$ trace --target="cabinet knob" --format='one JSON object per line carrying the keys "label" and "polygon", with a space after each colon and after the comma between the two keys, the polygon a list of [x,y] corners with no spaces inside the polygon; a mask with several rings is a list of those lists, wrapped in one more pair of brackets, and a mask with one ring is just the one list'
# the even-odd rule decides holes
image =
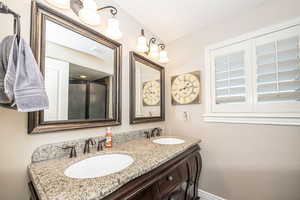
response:
{"label": "cabinet knob", "polygon": [[[173,181],[173,177],[172,176],[168,176],[168,178],[166,178],[170,181]],[[170,200],[172,200],[171,198]]]}

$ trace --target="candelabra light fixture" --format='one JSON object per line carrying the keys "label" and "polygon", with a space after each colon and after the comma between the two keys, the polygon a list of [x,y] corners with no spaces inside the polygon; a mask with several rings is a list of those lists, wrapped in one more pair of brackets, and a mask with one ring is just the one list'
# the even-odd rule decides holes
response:
{"label": "candelabra light fixture", "polygon": [[105,32],[105,34],[109,37],[113,39],[118,40],[122,38],[122,32],[120,31],[120,27],[119,22],[116,18],[116,16],[118,12],[117,8],[113,6],[107,6],[99,8],[98,9],[97,5],[94,0],[44,0],[48,3],[54,6],[55,7],[62,9],[71,9],[79,18],[82,22],[88,25],[92,26],[96,26],[101,24],[101,17],[98,13],[99,11],[103,11],[104,10],[109,9],[112,16],[112,17],[108,19],[107,26]]}
{"label": "candelabra light fixture", "polygon": [[141,31],[141,35],[138,38],[137,42],[137,46],[136,51],[142,53],[144,53],[148,55],[153,58],[155,58],[159,57],[158,61],[164,64],[168,62],[169,60],[167,53],[168,52],[164,49],[166,48],[165,44],[161,43],[159,43],[157,39],[154,37],[152,37],[147,43],[147,37],[146,39],[145,35],[143,28]]}

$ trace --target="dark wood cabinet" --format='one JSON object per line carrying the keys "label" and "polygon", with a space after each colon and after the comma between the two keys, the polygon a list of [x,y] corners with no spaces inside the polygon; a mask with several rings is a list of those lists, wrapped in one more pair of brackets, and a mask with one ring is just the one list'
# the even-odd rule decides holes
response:
{"label": "dark wood cabinet", "polygon": [[104,198],[103,200],[195,200],[199,199],[198,196],[198,186],[202,164],[199,145],[194,145],[176,157],[155,169],[133,180],[120,188],[120,189]]}
{"label": "dark wood cabinet", "polygon": [[[102,200],[195,200],[199,199],[198,194],[198,185],[202,164],[199,145],[195,145],[185,151],[169,161],[163,164],[157,168],[133,180],[126,184],[116,191],[109,195]],[[32,191],[33,195],[35,192],[33,189]]]}

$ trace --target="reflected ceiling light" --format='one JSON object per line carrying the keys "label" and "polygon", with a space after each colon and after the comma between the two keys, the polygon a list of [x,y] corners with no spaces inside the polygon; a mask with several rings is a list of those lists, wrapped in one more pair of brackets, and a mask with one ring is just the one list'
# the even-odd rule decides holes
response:
{"label": "reflected ceiling light", "polygon": [[88,77],[84,75],[80,75],[80,78],[85,79]]}
{"label": "reflected ceiling light", "polygon": [[147,52],[149,48],[148,48],[147,44],[147,40],[144,33],[144,29],[141,30],[141,34],[138,38],[137,42],[137,46],[136,51],[143,53]]}
{"label": "reflected ceiling light", "polygon": [[157,58],[159,55],[159,62],[164,64],[168,63],[169,59],[167,53],[167,52],[165,49],[165,44],[161,43],[157,44],[157,39],[153,37],[149,40],[149,42],[148,44],[144,32],[143,28],[141,31],[141,35],[138,38],[137,46],[136,51],[142,53],[144,53],[148,55],[153,58]]}
{"label": "reflected ceiling light", "polygon": [[119,26],[119,22],[115,17],[111,17],[113,18],[108,19],[108,23],[106,31],[106,35],[111,38],[115,40],[118,40],[122,38],[122,32],[120,30]]}
{"label": "reflected ceiling light", "polygon": [[70,9],[70,0],[45,0],[48,4],[49,2],[49,4],[61,9]]}
{"label": "reflected ceiling light", "polygon": [[117,40],[122,38],[122,33],[120,30],[119,26],[119,22],[116,18],[116,16],[118,12],[117,8],[113,6],[107,6],[99,8],[97,8],[97,3],[93,0],[69,0],[67,1],[71,1],[71,8],[75,14],[77,14],[82,22],[92,26],[96,26],[101,24],[101,18],[98,12],[106,9],[110,9],[110,13],[111,13],[113,17],[109,19],[108,20],[107,25],[107,29],[105,30],[105,34],[109,37],[113,39]]}
{"label": "reflected ceiling light", "polygon": [[94,0],[83,0],[83,7],[79,10],[78,15],[80,19],[80,20],[89,25],[95,26],[100,24],[101,23],[101,19],[99,14],[97,12],[97,6]]}

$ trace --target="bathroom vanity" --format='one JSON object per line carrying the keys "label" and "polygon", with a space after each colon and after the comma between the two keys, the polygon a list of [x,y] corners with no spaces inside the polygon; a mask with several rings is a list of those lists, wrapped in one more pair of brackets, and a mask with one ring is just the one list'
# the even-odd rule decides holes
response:
{"label": "bathroom vanity", "polygon": [[[198,183],[202,166],[199,146],[200,140],[175,136],[161,137],[160,132],[163,128],[153,128],[150,135],[149,130],[141,130],[124,133],[114,134],[113,139],[114,144],[112,148],[103,149],[100,143],[106,140],[102,137],[80,139],[73,141],[67,141],[60,143],[43,145],[35,150],[32,156],[32,162],[28,168],[30,182],[31,200],[153,200],[198,200]],[[39,2],[32,1],[32,18],[31,45],[38,64],[45,80],[45,86],[49,99],[50,109],[29,113],[28,130],[29,134],[97,127],[117,126],[121,124],[121,76],[122,44],[110,39],[96,31]],[[131,98],[130,105],[130,124],[165,121],[165,76],[163,67],[136,53],[131,52],[130,61]],[[98,142],[98,148],[94,145]]]}
{"label": "bathroom vanity", "polygon": [[[144,139],[132,140],[123,144],[117,145],[111,149],[105,149],[104,151],[91,153],[88,155],[83,155],[76,158],[66,158],[56,159],[34,163],[29,166],[29,177],[32,179],[29,185],[32,195],[32,199],[45,200],[63,199],[66,200],[90,200],[94,199],[113,200],[127,199],[130,200],[194,200],[198,199],[198,183],[202,165],[200,153],[199,140],[185,138],[181,138],[185,142],[181,144],[159,144],[152,141],[156,139]],[[83,160],[97,156],[112,154],[119,154],[128,155],[134,159],[133,163],[125,169],[121,171],[100,177],[90,178],[71,178],[66,175],[66,169],[75,164]]]}
{"label": "bathroom vanity", "polygon": [[108,196],[103,199],[106,200],[115,200],[119,199],[140,200],[196,200],[198,192],[197,193],[199,174],[200,176],[201,164],[201,158],[199,152],[199,146],[195,145],[173,159],[153,170],[148,173],[137,178],[125,185],[115,192]]}

